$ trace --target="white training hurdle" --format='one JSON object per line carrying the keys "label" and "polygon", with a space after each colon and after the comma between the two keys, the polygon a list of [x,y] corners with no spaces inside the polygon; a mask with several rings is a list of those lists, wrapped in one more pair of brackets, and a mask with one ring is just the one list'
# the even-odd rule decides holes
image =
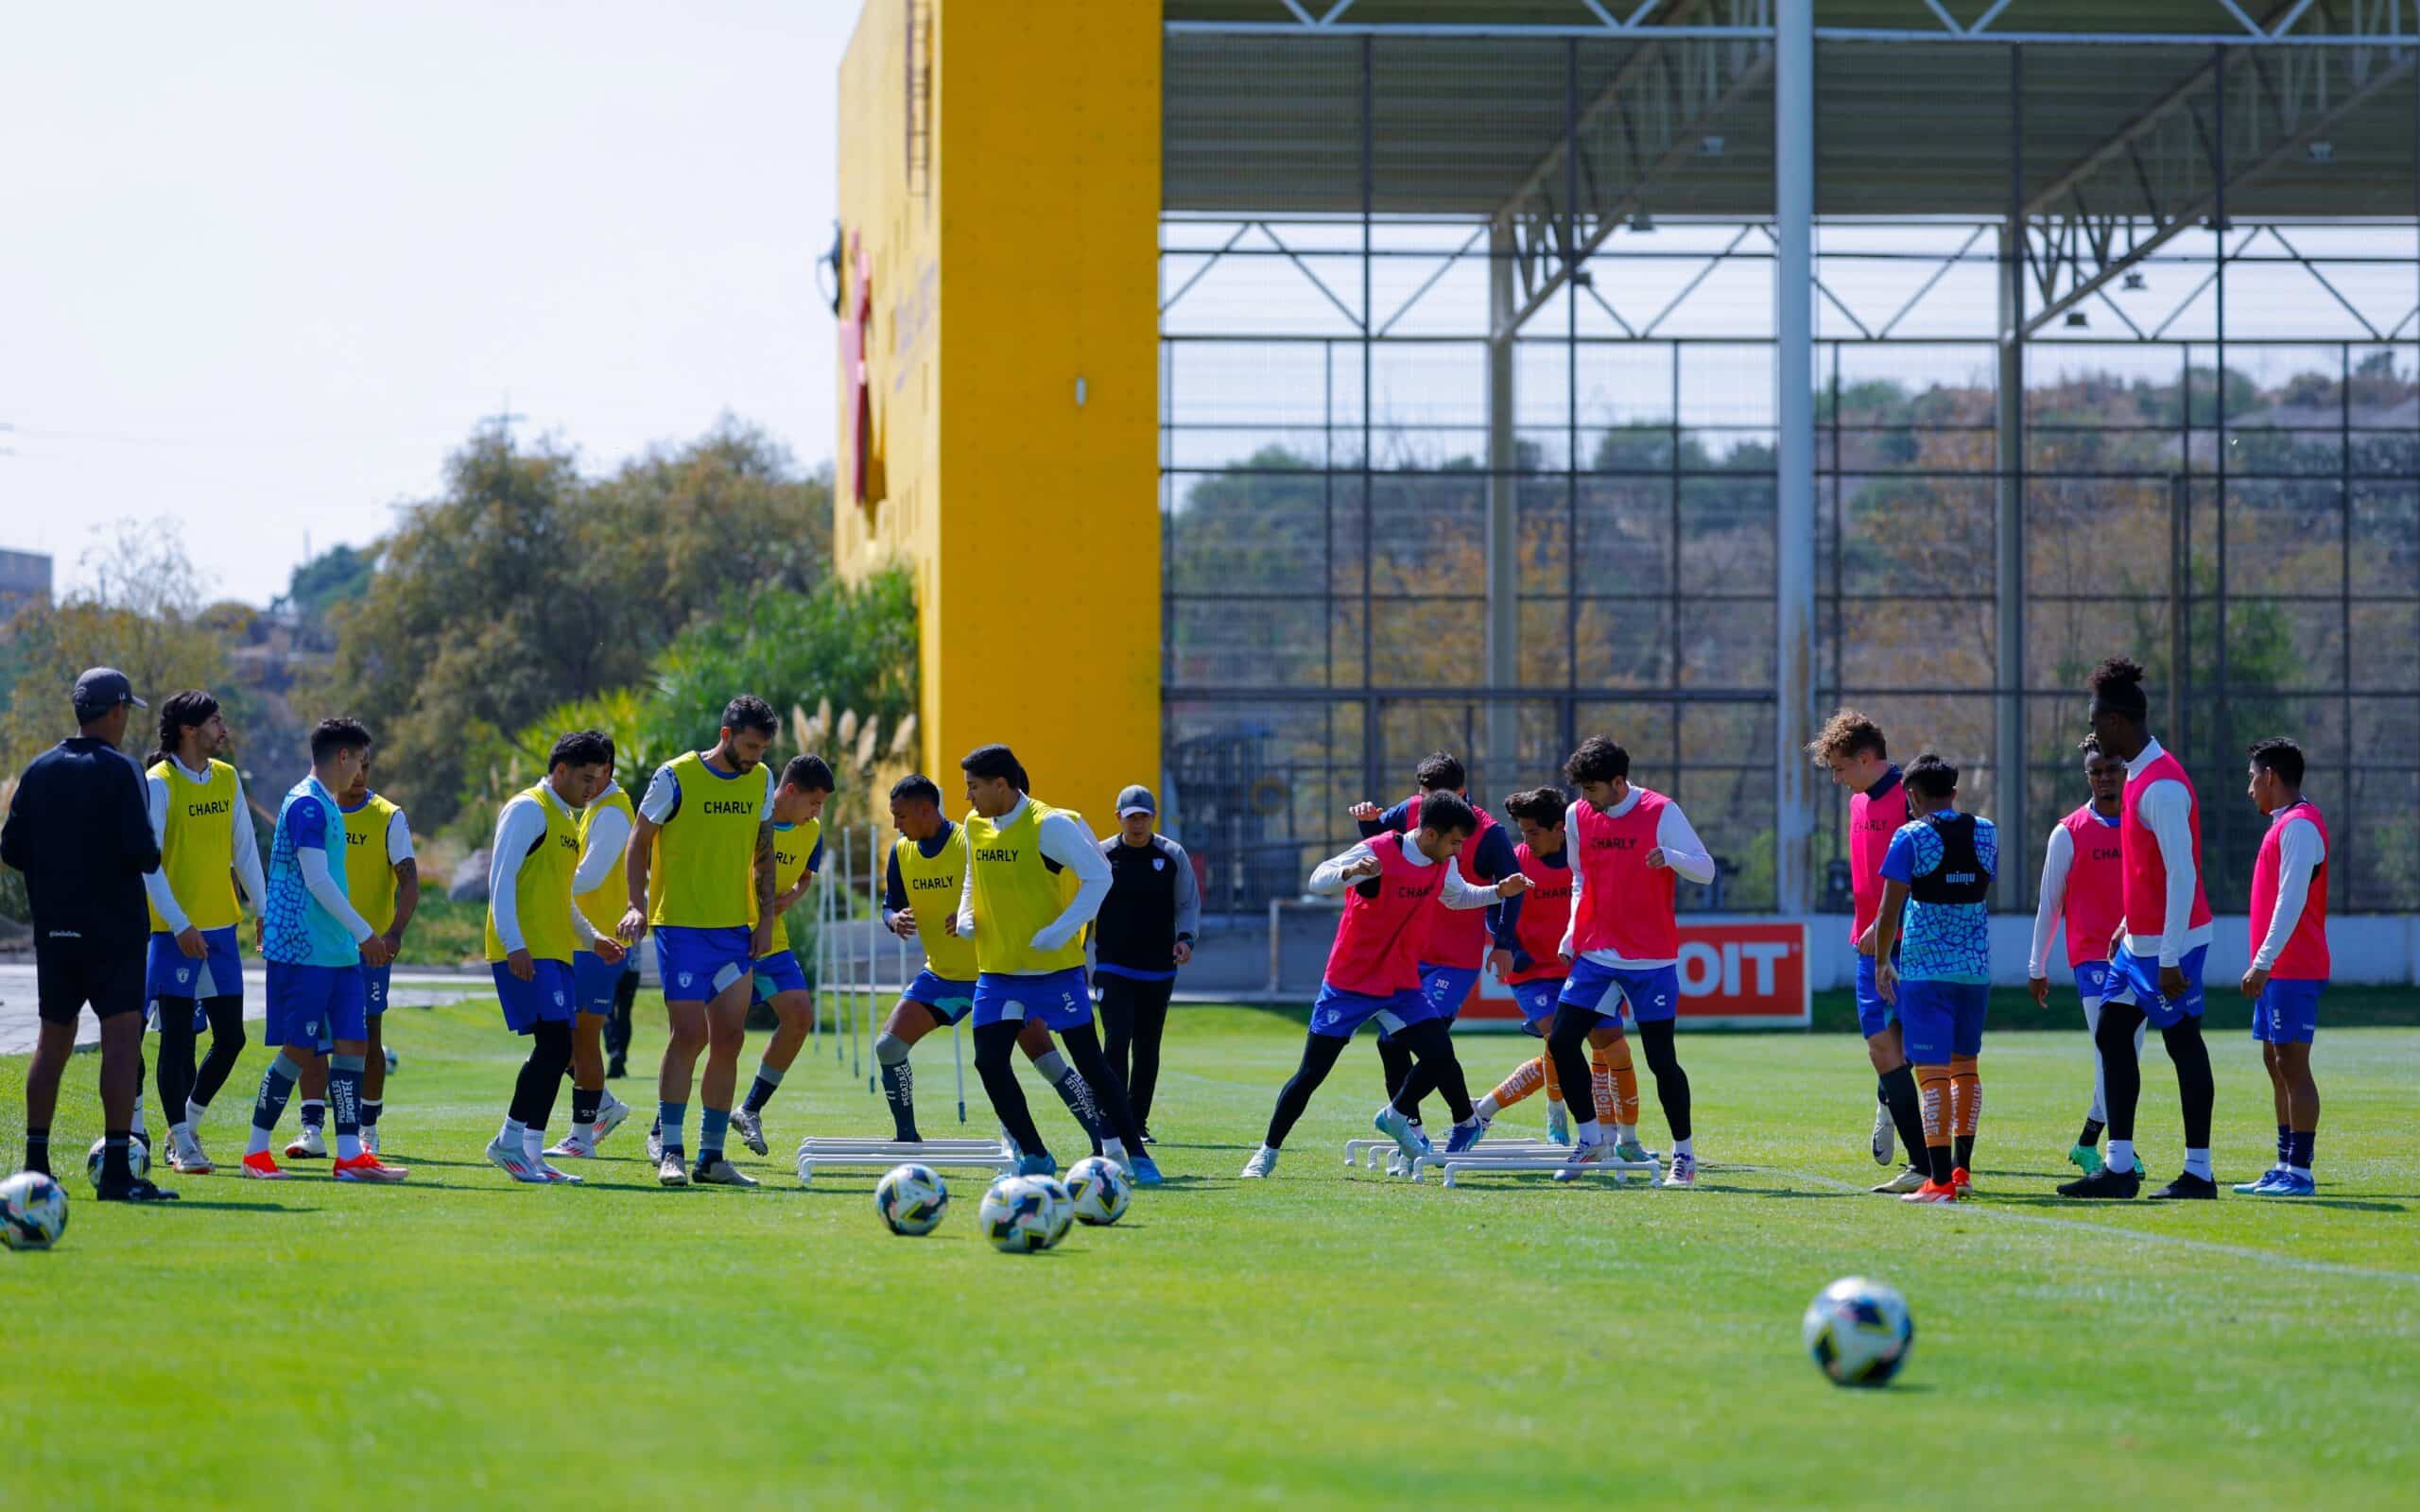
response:
{"label": "white training hurdle", "polygon": [[[1460,1176],[1471,1173],[1553,1173],[1567,1168],[1570,1148],[1562,1146],[1547,1146],[1553,1154],[1530,1151],[1507,1144],[1492,1154],[1485,1145],[1451,1156],[1441,1151],[1413,1161],[1409,1179],[1420,1181],[1424,1168],[1434,1168],[1443,1172],[1443,1186],[1458,1187]],[[1625,1182],[1629,1174],[1646,1175],[1651,1181],[1660,1174],[1657,1162],[1603,1160],[1577,1168],[1585,1175],[1611,1175],[1617,1185]]]}
{"label": "white training hurdle", "polygon": [[998,1140],[933,1140],[910,1142],[873,1138],[811,1137],[801,1141],[796,1157],[796,1171],[803,1185],[810,1183],[817,1167],[873,1169],[915,1162],[937,1168],[1011,1170],[1018,1159]]}

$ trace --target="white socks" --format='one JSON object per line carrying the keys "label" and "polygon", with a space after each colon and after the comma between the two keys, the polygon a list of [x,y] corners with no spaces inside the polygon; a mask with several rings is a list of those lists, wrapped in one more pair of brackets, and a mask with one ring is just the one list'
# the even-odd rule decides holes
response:
{"label": "white socks", "polygon": [[519,1121],[507,1117],[496,1139],[496,1143],[503,1145],[509,1150],[525,1149],[527,1130]]}
{"label": "white socks", "polygon": [[1603,1143],[1602,1129],[1593,1118],[1578,1123],[1575,1127],[1575,1137],[1578,1146],[1593,1146]]}
{"label": "white socks", "polygon": [[1676,1158],[1694,1160],[1693,1144],[1693,1138],[1675,1140],[1673,1153]]}
{"label": "white socks", "polygon": [[522,1146],[532,1165],[542,1164],[544,1145],[544,1127],[524,1127]]}
{"label": "white socks", "polygon": [[193,1101],[189,1098],[185,1106],[185,1113],[184,1122],[190,1126],[199,1125],[206,1115],[208,1109],[205,1106]]}
{"label": "white socks", "polygon": [[2111,1138],[2105,1166],[2110,1172],[2122,1175],[2134,1170],[2135,1165],[2134,1141]]}
{"label": "white socks", "polygon": [[2214,1179],[2209,1148],[2191,1149],[2186,1150],[2185,1172],[2206,1180]]}

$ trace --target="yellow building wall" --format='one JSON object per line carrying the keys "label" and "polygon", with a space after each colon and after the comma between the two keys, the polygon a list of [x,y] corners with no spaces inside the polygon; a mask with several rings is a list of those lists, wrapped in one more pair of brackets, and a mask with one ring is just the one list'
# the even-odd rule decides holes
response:
{"label": "yellow building wall", "polygon": [[[955,795],[959,756],[987,741],[1013,745],[1042,798],[1079,810],[1106,833],[1115,791],[1129,782],[1159,786],[1160,567],[1157,307],[1162,26],[1157,0],[868,0],[841,66],[842,363],[834,541],[839,571],[852,577],[901,561],[916,571],[922,633],[920,729],[925,769]],[[871,444],[859,464],[850,315],[863,306]]]}

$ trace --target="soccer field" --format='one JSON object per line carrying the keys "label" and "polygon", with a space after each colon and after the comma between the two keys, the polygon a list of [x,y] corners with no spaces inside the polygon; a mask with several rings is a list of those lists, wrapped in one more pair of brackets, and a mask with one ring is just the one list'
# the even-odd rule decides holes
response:
{"label": "soccer field", "polygon": [[[2420,1163],[2406,1138],[2420,1030],[2325,1033],[2317,1064],[2325,1099],[2316,1200],[2082,1209],[2052,1198],[2090,1075],[2082,1035],[2009,1034],[1989,1043],[1978,1201],[1926,1209],[1866,1194],[1872,1074],[1848,1036],[1685,1038],[1706,1174],[1694,1193],[1494,1177],[1450,1191],[1345,1170],[1340,1142],[1366,1134],[1380,1078],[1366,1038],[1348,1053],[1266,1184],[1235,1178],[1301,1045],[1295,1020],[1247,1008],[1178,1011],[1157,1112],[1167,1187],[1139,1194],[1126,1220],[1034,1257],[1001,1256],[974,1234],[977,1177],[952,1172],[953,1208],[930,1239],[891,1238],[872,1212],[870,1171],[795,1181],[786,1148],[803,1132],[881,1131],[880,1103],[829,1056],[803,1060],[769,1110],[761,1191],[660,1190],[640,1160],[643,1115],[614,1136],[582,1189],[518,1187],[481,1160],[522,1051],[487,1002],[392,1014],[387,1149],[414,1173],[404,1188],[337,1187],[320,1167],[282,1185],[164,1177],[185,1198],[169,1209],[101,1208],[76,1169],[72,1225],[56,1251],[0,1256],[0,1308],[12,1364],[0,1391],[14,1450],[0,1504],[233,1506],[300,1499],[343,1505],[1036,1505],[1536,1506],[1866,1506],[1934,1487],[1952,1505],[2377,1506],[2407,1499],[2420,1473],[2411,1428],[2420,1383]],[[1912,1362],[1886,1392],[1832,1388],[1800,1351],[1798,1314],[1823,1283],[1857,1272],[1900,1286],[1918,1320]],[[2231,1031],[2218,1040],[2221,1180],[2246,1180],[2267,1162],[2273,1127],[2254,1046]],[[924,1131],[936,1137],[993,1131],[970,1074],[972,1126],[954,1125],[948,1044],[936,1038],[918,1056]],[[2141,1126],[2151,1172],[2163,1179],[2178,1160],[2173,1084],[2154,1054]],[[73,1063],[54,1147],[77,1152],[97,1133],[91,1057]],[[205,1134],[230,1171],[263,1052],[254,1045]],[[1474,1084],[1490,1085],[1531,1042],[1490,1036],[1461,1041]],[[1028,1073],[1036,1113],[1063,1162],[1082,1150],[1062,1108]],[[24,1059],[0,1060],[0,1135],[17,1157]],[[1541,1118],[1534,1101],[1498,1122],[1499,1133]]]}

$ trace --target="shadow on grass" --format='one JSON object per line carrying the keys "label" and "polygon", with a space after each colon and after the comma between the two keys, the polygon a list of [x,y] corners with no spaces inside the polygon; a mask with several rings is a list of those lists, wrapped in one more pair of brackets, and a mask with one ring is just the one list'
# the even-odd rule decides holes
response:
{"label": "shadow on grass", "polygon": [[138,1208],[149,1211],[187,1211],[278,1213],[314,1213],[323,1211],[316,1207],[289,1207],[285,1204],[199,1199],[182,1195],[172,1201],[150,1203],[114,1203],[108,1206],[122,1208]]}

